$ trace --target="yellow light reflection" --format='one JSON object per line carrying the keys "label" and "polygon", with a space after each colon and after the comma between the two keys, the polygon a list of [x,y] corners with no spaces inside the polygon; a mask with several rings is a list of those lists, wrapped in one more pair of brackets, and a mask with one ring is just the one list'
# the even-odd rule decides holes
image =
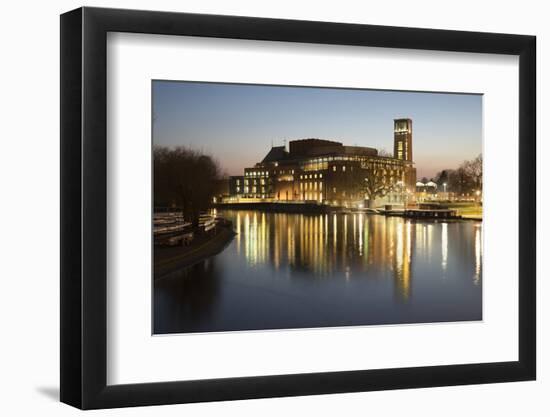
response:
{"label": "yellow light reflection", "polygon": [[448,227],[447,223],[443,223],[442,226],[441,244],[442,258],[441,264],[444,271],[445,271],[447,267],[448,253]]}
{"label": "yellow light reflection", "polygon": [[482,259],[482,238],[481,225],[476,225],[475,230],[475,271],[473,280],[475,285],[479,285],[481,277]]}

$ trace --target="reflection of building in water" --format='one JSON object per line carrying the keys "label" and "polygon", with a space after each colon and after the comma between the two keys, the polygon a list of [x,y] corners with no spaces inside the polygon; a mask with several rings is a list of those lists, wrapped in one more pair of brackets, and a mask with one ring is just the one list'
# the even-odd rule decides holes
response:
{"label": "reflection of building in water", "polygon": [[441,226],[441,247],[442,259],[441,263],[443,271],[447,270],[448,254],[448,227],[447,223],[443,223]]}
{"label": "reflection of building in water", "polygon": [[262,161],[249,168],[245,168],[243,176],[230,177],[229,194],[232,199],[263,199],[271,201],[304,201],[342,205],[361,203],[367,198],[361,186],[367,178],[372,178],[373,173],[381,178],[372,181],[382,182],[390,192],[382,202],[393,202],[402,201],[407,192],[414,192],[416,181],[416,171],[412,157],[412,119],[395,119],[394,124],[394,152],[392,156],[380,155],[377,149],[368,147],[347,146],[340,142],[317,139],[290,140],[288,152],[285,146],[272,147]]}
{"label": "reflection of building in water", "polygon": [[394,259],[395,264],[394,269],[394,289],[396,297],[401,300],[407,300],[410,298],[412,289],[411,281],[412,255],[412,227],[410,221],[398,223],[396,233],[396,251]]}
{"label": "reflection of building in water", "polygon": [[477,224],[475,228],[475,263],[474,284],[479,285],[481,277],[482,259],[482,235],[481,224]]}
{"label": "reflection of building in water", "polygon": [[410,298],[412,287],[412,249],[415,244],[415,229],[410,221],[394,217],[371,216],[360,213],[345,215],[330,214],[308,215],[273,213],[264,213],[253,211],[236,211],[234,222],[237,226],[238,238],[235,243],[242,247],[237,248],[238,253],[243,253],[247,262],[252,266],[261,263],[270,263],[276,271],[283,267],[310,273],[313,278],[337,277],[340,272],[347,279],[393,279],[396,298],[403,300]]}

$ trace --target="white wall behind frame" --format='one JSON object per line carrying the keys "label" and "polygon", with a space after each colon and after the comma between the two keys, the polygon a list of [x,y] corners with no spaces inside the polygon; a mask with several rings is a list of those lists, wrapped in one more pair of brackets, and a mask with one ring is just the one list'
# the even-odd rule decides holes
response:
{"label": "white wall behind frame", "polygon": [[[497,209],[517,199],[517,57],[507,56],[370,48],[129,34],[110,34],[108,38],[108,176],[109,180],[108,321],[108,380],[110,384],[346,370],[517,360],[517,276],[509,271],[517,271],[517,206],[512,206],[506,211]],[[483,93],[485,174],[485,251],[483,259],[484,321],[480,322],[305,330],[225,333],[151,337],[150,240],[151,79],[238,82],[272,84]],[[500,192],[502,178],[507,178],[510,191],[505,194]],[[511,239],[498,239],[504,227]]]}

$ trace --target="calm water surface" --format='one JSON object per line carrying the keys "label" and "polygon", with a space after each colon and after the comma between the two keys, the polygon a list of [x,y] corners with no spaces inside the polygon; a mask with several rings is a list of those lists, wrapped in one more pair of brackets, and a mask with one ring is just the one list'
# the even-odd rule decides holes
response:
{"label": "calm water surface", "polygon": [[251,211],[222,211],[222,215],[231,220],[238,234],[222,253],[193,266],[174,273],[156,282],[154,290],[154,333],[175,333],[340,326],[476,320],[482,320],[482,224],[472,221],[441,223],[408,220],[398,217],[358,214],[323,214],[317,215],[270,213]]}

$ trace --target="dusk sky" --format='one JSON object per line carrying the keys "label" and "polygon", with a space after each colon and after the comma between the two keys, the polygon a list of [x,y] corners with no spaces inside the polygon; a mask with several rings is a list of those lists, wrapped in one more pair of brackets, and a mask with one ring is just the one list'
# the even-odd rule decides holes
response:
{"label": "dusk sky", "polygon": [[418,178],[433,177],[441,169],[456,168],[463,160],[472,159],[482,152],[482,95],[404,92],[369,90],[272,86],[169,81],[153,81],[153,143],[157,145],[174,146],[181,145],[208,153],[217,159],[225,173],[232,175],[243,175],[243,169],[261,161],[272,145],[277,146],[295,139],[316,138],[340,141],[347,145],[368,146],[393,152],[393,119],[404,117],[413,119],[413,156]]}

